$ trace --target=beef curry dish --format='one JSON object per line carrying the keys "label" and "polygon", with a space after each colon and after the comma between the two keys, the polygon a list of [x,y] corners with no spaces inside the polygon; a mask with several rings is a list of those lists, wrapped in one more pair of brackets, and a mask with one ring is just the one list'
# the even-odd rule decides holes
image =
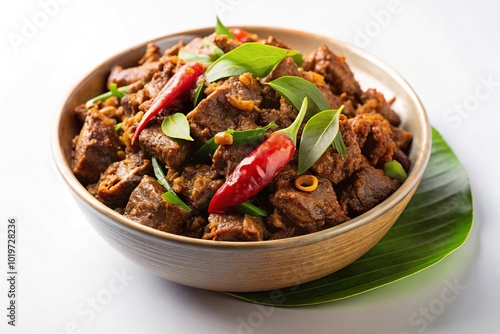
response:
{"label": "beef curry dish", "polygon": [[230,29],[227,34],[217,33],[180,42],[163,51],[154,43],[148,43],[143,56],[135,66],[126,68],[116,64],[109,73],[106,92],[76,107],[74,116],[82,131],[73,140],[71,167],[77,179],[100,202],[135,222],[165,232],[201,239],[227,241],[257,241],[287,238],[320,231],[343,223],[375,207],[399,188],[412,165],[408,156],[413,135],[400,127],[400,116],[391,108],[392,102],[374,87],[363,90],[348,65],[348,60],[324,44],[304,56],[297,50],[272,36],[261,36],[239,29]]}

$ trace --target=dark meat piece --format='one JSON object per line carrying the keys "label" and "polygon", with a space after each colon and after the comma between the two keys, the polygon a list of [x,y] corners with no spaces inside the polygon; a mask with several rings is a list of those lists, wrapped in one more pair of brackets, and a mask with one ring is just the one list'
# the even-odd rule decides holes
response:
{"label": "dark meat piece", "polygon": [[220,145],[215,152],[212,159],[214,169],[221,175],[225,177],[229,175],[240,162],[254,150],[258,146],[254,145]]}
{"label": "dark meat piece", "polygon": [[[228,39],[226,35],[220,35],[212,34],[206,38],[213,43],[218,47],[225,53],[229,52],[241,44],[241,42],[232,39]],[[184,50],[190,52],[197,54],[209,55],[213,54],[212,47],[202,41],[205,38],[198,37],[193,39],[185,45]]]}
{"label": "dark meat piece", "polygon": [[299,190],[294,186],[295,177],[289,177],[294,174],[287,171],[286,177],[280,176],[275,183],[275,191],[269,198],[271,204],[275,207],[274,218],[278,220],[272,223],[276,228],[280,221],[287,227],[294,226],[303,233],[310,233],[318,231],[324,228],[339,224],[349,219],[348,217],[337,201],[337,197],[330,181],[324,177],[318,176],[318,187],[313,192],[307,192]]}
{"label": "dark meat piece", "polygon": [[372,113],[378,113],[388,120],[391,125],[396,126],[400,125],[400,119],[398,115],[392,110],[390,106],[385,99],[384,95],[375,89],[369,89],[361,95],[362,104],[356,111],[357,114]]}
{"label": "dark meat piece", "polygon": [[346,93],[342,93],[339,97],[340,101],[340,103],[344,105],[344,108],[342,112],[345,115],[349,118],[355,117],[356,113],[356,108],[353,106],[357,104],[350,99],[349,98]]}
{"label": "dark meat piece", "polygon": [[125,207],[131,193],[139,184],[143,175],[150,173],[152,170],[151,164],[149,160],[144,158],[141,150],[140,153],[128,154],[124,160],[118,161],[111,164],[101,175],[98,184],[96,198],[106,205],[113,208],[120,207]]}
{"label": "dark meat piece", "polygon": [[112,67],[108,80],[107,87],[112,83],[116,83],[119,87],[131,84],[141,80],[144,83],[150,81],[154,74],[160,70],[163,64],[159,61],[160,57],[159,48],[155,43],[148,43],[145,53],[141,60],[139,62],[139,66],[126,68],[124,69],[122,66],[116,65]]}
{"label": "dark meat piece", "polygon": [[302,66],[305,71],[313,71],[324,76],[325,80],[331,87],[334,94],[339,95],[345,92],[347,94],[357,99],[362,93],[359,83],[355,80],[354,76],[346,62],[344,57],[336,56],[327,46],[322,45],[307,56]]}
{"label": "dark meat piece", "polygon": [[72,170],[75,176],[85,185],[91,183],[97,182],[102,172],[113,162],[119,160],[122,153],[120,149],[120,142],[117,134],[114,128],[116,122],[95,110],[90,110],[87,115],[85,122],[78,137],[74,141],[74,147],[72,161]]}
{"label": "dark meat piece", "polygon": [[162,70],[154,74],[150,82],[147,83],[144,87],[145,94],[149,99],[153,99],[158,93],[166,84],[174,74],[175,65],[169,62],[166,62],[163,67]]}
{"label": "dark meat piece", "polygon": [[[137,114],[139,111],[139,107],[143,102],[147,100],[147,98],[144,93],[144,90],[140,89],[138,92],[125,94],[122,98],[121,97],[120,103],[123,108],[124,112],[124,115],[129,116]],[[135,83],[139,83],[141,81],[139,81]]]}
{"label": "dark meat piece", "polygon": [[159,60],[160,56],[160,49],[158,45],[152,42],[149,42],[146,47],[146,51],[142,58],[137,62],[141,65],[147,63],[151,63]]}
{"label": "dark meat piece", "polygon": [[339,108],[340,106],[345,105],[342,113],[349,117],[353,117],[355,114],[355,110],[353,107],[353,101],[349,100],[346,93],[343,93],[339,96],[335,95],[332,91],[329,84],[324,81],[324,77],[320,74],[310,71],[302,71],[301,74],[302,78],[309,81],[317,86],[320,91],[322,92],[326,99],[330,108],[335,109]]}
{"label": "dark meat piece", "polygon": [[287,57],[281,61],[266,77],[261,80],[264,82],[270,82],[274,80],[283,76],[300,76],[300,71],[299,73],[298,67],[294,61],[291,57]]}
{"label": "dark meat piece", "polygon": [[178,205],[172,204],[166,201],[161,195],[167,191],[158,182],[155,178],[145,175],[138,186],[134,190],[131,194],[125,209],[124,216],[144,225],[166,232],[177,234],[190,213]]}
{"label": "dark meat piece", "polygon": [[262,109],[260,113],[259,125],[265,126],[271,123],[275,123],[280,128],[285,128],[291,125],[297,116],[298,112],[285,98],[281,98],[279,104],[279,109],[269,108],[271,109]]}
{"label": "dark meat piece", "polygon": [[407,173],[408,173],[411,167],[411,161],[404,151],[400,150],[397,146],[396,149],[395,148],[393,159],[399,162],[405,171]]}
{"label": "dark meat piece", "polygon": [[282,222],[282,218],[280,214],[275,211],[269,215],[266,221],[268,228],[268,233],[269,235],[267,239],[272,240],[288,238],[299,235],[295,226],[287,226]]}
{"label": "dark meat piece", "polygon": [[273,36],[268,36],[268,38],[264,40],[261,40],[261,43],[277,47],[286,49],[291,50],[292,48],[283,42],[277,39]]}
{"label": "dark meat piece", "polygon": [[360,114],[355,117],[348,120],[348,122],[352,130],[355,134],[363,155],[367,158],[370,164],[377,167],[382,168],[385,163],[393,160],[394,151],[396,146],[391,137],[392,133],[391,127],[388,121],[379,114],[373,113],[371,114]]}
{"label": "dark meat piece", "polygon": [[206,226],[205,233],[202,238],[210,240],[227,241],[260,241],[264,240],[265,227],[262,218],[236,213],[226,213],[222,214],[210,214],[208,218],[209,224]]}
{"label": "dark meat piece", "polygon": [[258,116],[254,108],[259,106],[262,99],[260,95],[262,89],[260,84],[249,74],[244,74],[239,77],[232,77],[226,80],[211,93],[208,97],[201,101],[195,109],[187,114],[187,118],[190,122],[191,134],[198,141],[204,142],[212,137],[217,133],[229,129],[239,130],[252,129],[257,127],[255,122]]}
{"label": "dark meat piece", "polygon": [[189,205],[195,208],[204,208],[224,181],[220,177],[220,176],[211,166],[199,164],[193,165],[188,164],[180,171],[171,169],[168,171],[167,178],[175,192],[187,200]]}
{"label": "dark meat piece", "polygon": [[85,122],[85,119],[89,110],[85,105],[86,104],[81,104],[74,109],[75,117],[80,126],[81,125]]}
{"label": "dark meat piece", "polygon": [[346,157],[344,157],[330,146],[326,151],[310,169],[317,174],[323,176],[330,180],[333,184],[337,184],[349,176],[354,172],[361,168],[361,165],[364,160],[355,135],[348,124],[347,118],[341,114],[339,118],[339,129],[346,147]]}
{"label": "dark meat piece", "polygon": [[348,184],[342,193],[340,202],[342,206],[352,217],[363,213],[367,211],[383,201],[390,195],[400,186],[400,182],[396,179],[392,179],[384,175],[383,171],[365,163],[365,167],[358,172],[350,179]]}
{"label": "dark meat piece", "polygon": [[405,152],[408,152],[413,136],[411,133],[403,129],[398,128],[393,126],[391,126],[392,133],[391,137],[394,141],[396,145],[396,147],[400,149]]}
{"label": "dark meat piece", "polygon": [[160,70],[161,64],[158,62],[147,62],[142,65],[137,66],[124,69],[122,66],[116,65],[111,69],[111,72],[108,78],[108,88],[110,83],[116,83],[118,87],[128,85],[140,81],[146,82],[150,81],[154,74]]}
{"label": "dark meat piece", "polygon": [[318,86],[319,90],[322,92],[326,99],[331,109],[338,109],[343,103],[340,98],[340,97],[332,93],[332,92],[329,87],[325,85],[326,86]]}
{"label": "dark meat piece", "polygon": [[183,164],[190,156],[193,150],[192,144],[179,141],[177,141],[165,135],[158,120],[154,122],[150,122],[146,128],[140,133],[139,138],[140,145],[144,151],[158,159],[169,168],[177,168]]}
{"label": "dark meat piece", "polygon": [[165,50],[163,55],[162,58],[168,58],[175,55],[178,55],[179,52],[182,47],[184,47],[184,43],[183,40],[179,40],[176,44]]}
{"label": "dark meat piece", "polygon": [[202,216],[195,216],[191,215],[193,216],[189,216],[184,225],[182,225],[181,229],[178,234],[189,237],[201,239],[204,233],[206,225],[209,223],[206,218]]}

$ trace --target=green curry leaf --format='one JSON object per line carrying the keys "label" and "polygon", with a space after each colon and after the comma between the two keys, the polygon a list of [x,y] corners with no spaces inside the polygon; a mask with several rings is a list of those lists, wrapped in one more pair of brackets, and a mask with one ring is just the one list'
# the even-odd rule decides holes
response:
{"label": "green curry leaf", "polygon": [[273,298],[277,291],[268,291],[252,293],[230,293],[235,297],[255,303],[278,306],[302,306],[326,303],[354,296],[381,287],[419,272],[439,262],[463,244],[471,231],[473,220],[473,210],[470,184],[465,170],[439,133],[433,128],[433,140],[431,158],[418,188],[405,210],[394,225],[379,243],[363,256],[350,265],[334,273],[317,280],[294,287],[279,290],[280,299]]}
{"label": "green curry leaf", "polygon": [[293,56],[298,53],[294,50],[288,50],[255,42],[245,43],[226,53],[215,61],[205,72],[205,77],[208,82],[213,82],[217,80],[233,76],[238,76],[244,73],[248,72],[252,73],[255,77],[264,77],[271,72],[272,69],[287,56]]}
{"label": "green curry leaf", "polygon": [[[267,83],[299,111],[300,107],[304,98],[307,96],[309,103],[305,119],[309,119],[321,111],[330,109],[328,102],[323,94],[318,87],[309,81],[299,77],[293,76],[284,76]],[[341,135],[339,131],[331,144],[344,158],[346,155],[346,148]]]}
{"label": "green curry leaf", "polygon": [[168,137],[177,139],[181,139],[191,141],[195,140],[190,136],[190,128],[189,123],[185,115],[181,113],[176,113],[169,116],[164,119],[161,126],[162,130]]}
{"label": "green curry leaf", "polygon": [[339,121],[338,117],[344,107],[342,107],[336,110],[324,110],[312,116],[306,124],[303,130],[299,147],[298,164],[298,168],[297,172],[299,176],[306,171],[319,159],[330,145],[337,134],[339,129]]}
{"label": "green curry leaf", "polygon": [[226,35],[229,39],[234,40],[235,40],[234,36],[233,35],[230,31],[230,30],[225,27],[222,23],[218,17],[216,19],[215,34],[218,35]]}
{"label": "green curry leaf", "polygon": [[325,97],[319,89],[319,88],[309,81],[296,76],[283,76],[268,83],[268,84],[289,102],[293,106],[298,110],[299,110],[305,97],[308,97],[308,107],[305,118],[307,120],[319,112],[324,110],[331,109]]}

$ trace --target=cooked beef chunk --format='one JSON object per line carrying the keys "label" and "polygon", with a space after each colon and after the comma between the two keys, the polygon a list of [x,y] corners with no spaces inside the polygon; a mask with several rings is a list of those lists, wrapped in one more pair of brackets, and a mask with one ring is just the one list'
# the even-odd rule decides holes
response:
{"label": "cooked beef chunk", "polygon": [[279,101],[279,106],[276,110],[275,108],[263,109],[259,112],[259,118],[258,122],[260,126],[265,126],[271,123],[275,124],[280,128],[285,128],[292,124],[298,113],[298,111],[287,101],[283,97]]}
{"label": "cooked beef chunk", "polygon": [[312,52],[306,57],[302,66],[305,71],[313,71],[324,76],[326,82],[331,85],[332,90],[334,94],[339,95],[345,92],[350,96],[357,98],[361,95],[362,92],[359,83],[355,80],[354,76],[346,62],[344,57],[335,55],[327,46],[323,45]]}
{"label": "cooked beef chunk", "polygon": [[349,125],[356,136],[363,155],[366,157],[371,165],[382,168],[385,163],[393,160],[394,151],[396,146],[391,137],[392,133],[391,127],[388,121],[380,114],[360,114],[355,117],[348,120]]}
{"label": "cooked beef chunk", "polygon": [[206,98],[199,103],[195,109],[186,115],[190,123],[191,135],[197,140],[203,142],[209,139],[219,132],[229,129],[241,130],[257,128],[256,121],[258,114],[254,108],[259,106],[262,99],[260,94],[262,89],[258,81],[253,78],[250,74],[244,74],[239,77],[232,77],[226,80],[219,86]]}
{"label": "cooked beef chunk", "polygon": [[411,167],[411,161],[404,151],[400,150],[397,146],[396,149],[395,148],[393,159],[399,162],[405,171],[407,173],[408,173]]}
{"label": "cooked beef chunk", "polygon": [[147,98],[144,93],[144,90],[141,89],[141,90],[135,93],[131,93],[127,94],[122,98],[120,102],[122,107],[123,107],[124,113],[125,115],[129,116],[137,114],[139,111],[139,107],[143,102],[147,100]]}
{"label": "cooked beef chunk", "polygon": [[259,241],[264,240],[265,227],[262,218],[236,213],[227,213],[223,214],[210,214],[208,218],[208,224],[206,227],[203,239],[224,241]]}
{"label": "cooked beef chunk", "polygon": [[124,160],[118,161],[111,164],[101,175],[98,184],[96,198],[108,206],[113,208],[120,207],[125,207],[131,193],[139,184],[143,175],[150,173],[152,170],[150,160],[144,158],[144,155],[141,150],[139,153],[134,153],[128,154]]}
{"label": "cooked beef chunk", "polygon": [[291,50],[292,48],[283,42],[277,39],[273,36],[268,36],[268,38],[264,40],[260,41],[264,44],[273,46],[277,47]]}
{"label": "cooked beef chunk", "polygon": [[326,86],[318,86],[319,90],[322,92],[326,99],[331,109],[337,109],[343,104],[340,98],[336,95],[332,93],[329,87],[325,85]]}
{"label": "cooked beef chunk", "polygon": [[[218,47],[225,53],[229,52],[241,44],[242,43],[236,40],[228,39],[226,35],[217,35],[214,33],[207,37],[206,37],[209,41],[213,43]],[[210,55],[214,52],[211,46],[204,42],[204,38],[199,37],[193,39],[185,45],[184,50],[193,53],[203,55]]]}
{"label": "cooked beef chunk", "polygon": [[161,71],[155,73],[152,78],[150,82],[147,83],[144,87],[145,94],[149,99],[153,99],[158,93],[165,85],[169,81],[173,74],[176,66],[168,61],[164,65]]}
{"label": "cooked beef chunk", "polygon": [[283,76],[300,76],[300,73],[298,67],[294,61],[291,57],[287,57],[281,61],[266,77],[261,80],[264,82],[270,82],[274,80]]}
{"label": "cooked beef chunk", "polygon": [[172,169],[168,170],[167,179],[175,192],[187,200],[189,205],[195,208],[201,208],[206,206],[217,190],[224,182],[220,177],[220,176],[211,166],[199,164],[192,165],[188,164],[180,171]]}
{"label": "cooked beef chunk", "polygon": [[140,146],[144,151],[158,159],[169,168],[177,168],[183,164],[190,156],[193,150],[192,144],[175,140],[165,135],[161,128],[161,124],[157,121],[151,123],[140,133],[139,138]]}
{"label": "cooked beef chunk", "polygon": [[340,101],[344,106],[342,113],[348,117],[349,118],[355,117],[356,113],[356,108],[354,107],[356,103],[349,99],[349,98],[346,93],[342,93],[339,97]]}
{"label": "cooked beef chunk", "polygon": [[397,127],[391,126],[392,133],[391,137],[394,141],[396,145],[396,147],[400,149],[404,152],[408,152],[413,136],[412,134],[405,130]]}
{"label": "cooked beef chunk", "polygon": [[[275,207],[274,218],[282,222],[286,227],[295,226],[302,233],[310,233],[321,230],[321,229],[339,224],[349,219],[348,217],[337,201],[337,197],[330,181],[324,177],[318,176],[318,187],[313,192],[307,192],[299,190],[294,186],[295,177],[289,177],[294,174],[288,171],[287,177],[279,176],[275,184],[275,191],[269,198],[271,204]],[[272,222],[274,226],[278,227],[276,222]]]}
{"label": "cooked beef chunk", "polygon": [[179,40],[176,44],[165,50],[163,55],[162,58],[168,58],[175,55],[178,55],[179,52],[182,47],[184,47],[184,42],[183,40]]}
{"label": "cooked beef chunk", "polygon": [[288,238],[299,235],[296,230],[297,230],[295,226],[285,226],[282,221],[282,217],[275,211],[268,216],[267,221],[267,226],[269,233],[268,240],[272,240]]}
{"label": "cooked beef chunk", "polygon": [[355,110],[353,106],[353,101],[349,100],[346,93],[343,93],[339,96],[335,95],[329,85],[324,81],[324,77],[316,72],[308,71],[302,71],[301,76],[305,79],[316,85],[325,97],[331,109],[336,109],[343,105],[344,107],[342,113],[348,117],[353,117],[355,114]]}
{"label": "cooked beef chunk", "polygon": [[280,107],[280,101],[281,97],[271,86],[267,85],[263,85],[262,91],[261,96],[262,94],[262,101],[259,107],[261,111],[267,109],[279,109]]}
{"label": "cooked beef chunk", "polygon": [[217,172],[221,175],[225,177],[229,175],[240,162],[254,150],[258,146],[254,145],[220,145],[215,152],[212,159],[213,161],[213,166]]}
{"label": "cooked beef chunk", "polygon": [[134,67],[124,69],[122,66],[116,65],[111,69],[110,75],[108,79],[108,86],[112,83],[116,83],[119,87],[131,84],[141,80],[141,81],[146,82],[150,81],[154,74],[159,71],[161,64],[158,62],[148,62],[141,65]]}
{"label": "cooked beef chunk", "polygon": [[145,54],[139,62],[139,65],[135,67],[124,68],[118,65],[113,66],[107,82],[108,88],[111,83],[116,83],[118,87],[132,84],[140,81],[144,83],[150,81],[154,74],[158,72],[162,68],[163,64],[159,61],[160,57],[159,48],[155,43],[149,43],[146,48]]}
{"label": "cooked beef chunk", "polygon": [[384,175],[383,171],[367,164],[350,179],[347,187],[343,190],[340,201],[342,206],[349,214],[353,216],[361,214],[367,211],[383,201],[390,195],[400,186],[400,182],[398,180],[392,179]]}
{"label": "cooked beef chunk", "polygon": [[87,115],[88,111],[87,106],[86,108],[85,104],[81,104],[74,109],[75,117],[80,126],[85,122],[85,119]]}
{"label": "cooked beef chunk", "polygon": [[160,49],[158,45],[152,42],[149,42],[146,47],[146,51],[142,58],[137,62],[141,65],[145,63],[151,63],[159,60],[160,56]]}
{"label": "cooked beef chunk", "polygon": [[161,195],[167,191],[158,182],[155,178],[145,175],[138,186],[134,190],[131,194],[125,209],[124,216],[129,218],[139,223],[162,231],[177,234],[181,228],[184,222],[188,217],[191,214],[178,205],[172,204],[166,201]]}
{"label": "cooked beef chunk", "polygon": [[378,113],[388,120],[391,125],[396,126],[400,125],[400,117],[392,110],[390,106],[385,99],[384,95],[375,89],[369,89],[361,95],[362,104],[356,111],[357,114],[370,113]]}
{"label": "cooked beef chunk", "polygon": [[201,239],[204,233],[206,225],[209,223],[206,218],[202,216],[195,216],[191,215],[182,226],[179,234],[184,236]]}
{"label": "cooked beef chunk", "polygon": [[330,180],[333,184],[337,184],[351,175],[351,174],[359,169],[364,159],[357,141],[356,137],[348,123],[347,119],[344,115],[340,115],[339,120],[339,129],[346,147],[346,157],[344,157],[330,146],[326,151],[310,169],[317,174],[323,176]]}
{"label": "cooked beef chunk", "polygon": [[72,161],[72,170],[75,176],[85,185],[91,183],[97,182],[102,172],[113,162],[120,159],[121,152],[119,139],[114,127],[116,123],[111,119],[100,113],[93,108],[88,113],[80,133],[74,141],[74,147]]}

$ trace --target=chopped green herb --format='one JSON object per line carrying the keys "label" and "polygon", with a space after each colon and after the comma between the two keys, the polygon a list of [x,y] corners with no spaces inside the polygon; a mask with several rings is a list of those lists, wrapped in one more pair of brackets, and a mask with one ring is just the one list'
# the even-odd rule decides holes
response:
{"label": "chopped green herb", "polygon": [[402,182],[406,180],[407,176],[407,175],[404,169],[400,163],[396,160],[391,161],[384,164],[384,174],[389,177],[395,179],[396,179]]}
{"label": "chopped green herb", "polygon": [[151,161],[153,166],[153,171],[158,182],[168,191],[161,196],[171,204],[179,205],[188,212],[192,210],[187,204],[183,202],[173,190],[168,182],[161,166],[156,158],[152,157]]}
{"label": "chopped green herb", "polygon": [[203,100],[206,96],[204,92],[205,85],[203,81],[202,83],[200,83],[196,89],[194,96],[193,103],[193,107],[196,107],[202,99]]}
{"label": "chopped green herb", "polygon": [[[275,129],[278,125],[271,123],[263,127],[259,127],[255,129],[236,131],[231,129],[224,131],[233,135],[233,145],[247,145],[258,144],[262,143],[265,139],[265,134],[268,129]],[[214,153],[219,145],[214,142],[214,136],[208,140],[194,153],[193,158],[196,161],[204,161],[209,162],[209,156]]]}
{"label": "chopped green herb", "polygon": [[249,202],[244,202],[244,203],[234,206],[233,208],[237,211],[241,213],[253,216],[262,217],[266,217],[268,216],[268,212],[256,206]]}
{"label": "chopped green herb", "polygon": [[114,96],[118,97],[119,99],[123,97],[130,87],[130,85],[117,88],[115,83],[111,83],[110,86],[110,91],[107,92],[97,96],[89,100],[85,103],[86,108],[90,108],[97,102],[106,100],[111,97]]}

